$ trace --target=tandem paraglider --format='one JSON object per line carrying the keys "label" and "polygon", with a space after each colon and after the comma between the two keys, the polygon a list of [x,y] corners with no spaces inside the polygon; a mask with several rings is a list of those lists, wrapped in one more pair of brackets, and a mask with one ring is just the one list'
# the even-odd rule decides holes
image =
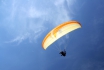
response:
{"label": "tandem paraglider", "polygon": [[[81,28],[81,24],[79,22],[75,21],[67,21],[69,22],[65,22],[57,26],[48,33],[45,37],[42,42],[42,48],[45,50],[52,44],[57,40],[63,36],[69,33],[74,30],[79,29],[77,28]],[[60,51],[59,55],[60,53],[61,55],[62,56],[66,56],[66,51],[64,50],[65,51]]]}

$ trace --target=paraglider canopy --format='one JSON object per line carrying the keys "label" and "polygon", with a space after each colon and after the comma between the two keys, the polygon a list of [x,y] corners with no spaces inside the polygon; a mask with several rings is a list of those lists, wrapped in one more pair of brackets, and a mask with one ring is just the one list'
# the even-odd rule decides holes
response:
{"label": "paraglider canopy", "polygon": [[50,31],[45,37],[42,43],[43,50],[44,48],[45,50],[53,43],[58,39],[68,33],[76,29],[81,28],[81,24],[79,22],[75,21],[67,21],[69,22],[65,22],[59,25]]}

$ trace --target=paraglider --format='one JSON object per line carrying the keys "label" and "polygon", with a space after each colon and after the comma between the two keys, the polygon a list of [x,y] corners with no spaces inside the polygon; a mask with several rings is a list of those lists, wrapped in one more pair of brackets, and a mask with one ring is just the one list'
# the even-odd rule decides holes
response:
{"label": "paraglider", "polygon": [[62,54],[60,55],[65,57],[66,55],[66,51],[64,51],[66,50],[62,51],[58,54]]}
{"label": "paraglider", "polygon": [[[65,22],[59,25],[53,29],[47,34],[43,40],[42,45],[43,49],[45,50],[53,43],[60,38],[68,33],[70,33],[70,32],[79,28],[81,28],[81,24],[79,22],[75,21],[67,21],[69,22]],[[63,55],[63,52],[61,52],[59,53]],[[66,53],[65,54],[66,56]]]}

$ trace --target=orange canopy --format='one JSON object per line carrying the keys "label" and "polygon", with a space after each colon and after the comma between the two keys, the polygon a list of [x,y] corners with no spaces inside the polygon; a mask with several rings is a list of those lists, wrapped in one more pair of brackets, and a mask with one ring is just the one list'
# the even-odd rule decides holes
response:
{"label": "orange canopy", "polygon": [[81,24],[79,22],[75,21],[67,21],[69,22],[65,22],[59,25],[50,31],[45,37],[42,43],[43,50],[44,49],[46,49],[53,43],[58,39],[68,33],[76,29],[81,28]]}

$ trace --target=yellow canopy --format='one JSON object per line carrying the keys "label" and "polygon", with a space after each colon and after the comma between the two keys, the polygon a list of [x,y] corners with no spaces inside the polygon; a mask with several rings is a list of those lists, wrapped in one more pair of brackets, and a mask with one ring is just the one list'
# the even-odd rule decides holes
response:
{"label": "yellow canopy", "polygon": [[75,21],[68,21],[70,22],[65,22],[59,25],[53,29],[47,34],[42,43],[43,50],[44,48],[45,50],[53,43],[58,39],[68,33],[76,29],[81,28],[81,24],[79,22]]}

